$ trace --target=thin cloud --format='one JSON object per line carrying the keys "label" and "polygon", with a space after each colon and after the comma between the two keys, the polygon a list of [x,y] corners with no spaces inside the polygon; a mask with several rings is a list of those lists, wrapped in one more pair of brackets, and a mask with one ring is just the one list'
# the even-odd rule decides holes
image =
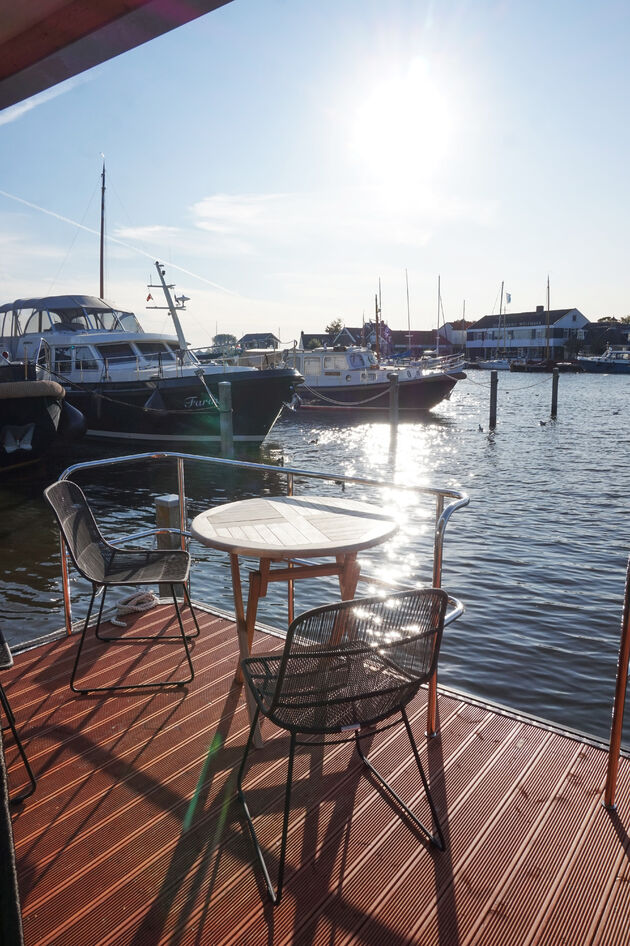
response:
{"label": "thin cloud", "polygon": [[4,125],[18,120],[25,114],[45,104],[54,99],[71,91],[78,86],[93,78],[93,74],[89,74],[71,78],[24,101],[12,105],[0,112],[0,125]]}

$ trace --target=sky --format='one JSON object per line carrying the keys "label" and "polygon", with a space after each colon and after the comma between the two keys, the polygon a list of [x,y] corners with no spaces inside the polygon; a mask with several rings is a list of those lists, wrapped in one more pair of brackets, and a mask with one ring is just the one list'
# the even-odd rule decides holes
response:
{"label": "sky", "polygon": [[373,316],[379,286],[382,316],[391,328],[432,329],[438,322],[438,278],[443,320],[475,319],[498,311],[501,285],[512,296],[507,312],[523,312],[545,303],[549,276],[551,309],[576,307],[590,319],[630,314],[627,235],[630,219],[628,175],[630,6],[626,0],[233,0],[224,7],[0,113],[0,301],[70,292],[99,295],[98,239],[102,154],[106,163],[106,298],[120,308],[134,310],[147,330],[170,328],[164,312],[146,309],[147,284],[155,281],[154,260],[164,263],[168,280],[190,299],[181,320],[189,344],[208,345],[215,334],[272,331],[287,345],[303,331],[318,333],[334,318],[354,327]]}

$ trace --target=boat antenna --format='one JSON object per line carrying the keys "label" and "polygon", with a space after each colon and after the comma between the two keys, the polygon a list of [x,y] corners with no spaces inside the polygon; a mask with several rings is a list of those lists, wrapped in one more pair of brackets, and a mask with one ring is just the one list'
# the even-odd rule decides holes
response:
{"label": "boat antenna", "polygon": [[166,306],[147,306],[147,308],[155,309],[168,310],[173,321],[181,351],[185,351],[188,347],[178,315],[178,311],[185,310],[185,302],[188,301],[188,297],[184,296],[175,297],[176,305],[171,294],[170,290],[175,288],[173,284],[166,284],[165,279],[165,270],[163,266],[159,261],[155,261],[155,265],[159,276],[160,281],[160,285],[149,284],[147,288],[160,288],[163,290],[167,304]]}
{"label": "boat antenna", "polygon": [[105,216],[105,180],[106,176],[105,167],[105,160],[103,155],[102,175],[101,186],[101,204],[100,227],[100,252],[99,256],[100,266],[100,277],[99,298],[104,298],[104,238]]}

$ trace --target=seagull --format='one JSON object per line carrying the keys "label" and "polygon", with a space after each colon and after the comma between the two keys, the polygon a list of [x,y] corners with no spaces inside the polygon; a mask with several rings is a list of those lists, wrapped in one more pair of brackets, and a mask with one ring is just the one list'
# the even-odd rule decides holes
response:
{"label": "seagull", "polygon": [[546,422],[545,421],[539,420],[539,424],[542,426],[545,426],[546,424]]}
{"label": "seagull", "polygon": [[483,428],[481,424],[479,424],[478,427],[479,432],[483,432]]}

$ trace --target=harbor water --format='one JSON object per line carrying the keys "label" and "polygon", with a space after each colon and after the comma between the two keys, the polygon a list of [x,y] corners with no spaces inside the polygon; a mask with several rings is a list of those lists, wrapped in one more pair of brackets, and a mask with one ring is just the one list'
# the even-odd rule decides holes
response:
{"label": "harbor water", "polygon": [[[630,427],[626,425],[630,393],[629,379],[621,376],[561,375],[557,420],[550,419],[551,376],[500,373],[496,430],[488,431],[490,375],[479,370],[457,384],[449,400],[421,419],[401,422],[394,438],[385,417],[338,416],[330,411],[299,411],[283,416],[262,448],[248,451],[245,458],[275,465],[367,477],[408,485],[449,487],[467,492],[471,505],[453,515],[446,534],[442,586],[465,603],[466,614],[447,629],[440,662],[441,683],[602,738],[608,737],[614,691],[626,567],[630,548],[628,521]],[[102,448],[85,443],[54,459],[45,472],[26,474],[0,483],[0,594],[2,630],[14,646],[61,628],[63,620],[58,534],[41,489],[69,464],[106,455]],[[76,478],[85,489],[105,535],[119,538],[155,524],[155,496],[177,491],[173,462],[140,467],[128,466],[82,472]],[[369,569],[399,581],[431,583],[431,506],[411,492],[348,487],[347,496],[374,500],[397,516],[401,527],[393,541],[363,556]],[[284,492],[283,475],[228,472],[205,465],[185,465],[190,517],[210,505],[263,492]],[[233,610],[228,556],[193,543],[192,598]],[[339,596],[333,580],[297,583],[297,612]],[[259,620],[281,627],[286,621],[286,592],[274,585],[259,609]],[[86,584],[73,573],[73,618],[80,617],[87,603]],[[341,485],[297,480],[294,491],[341,493]],[[625,722],[624,744],[630,744],[630,721]],[[137,444],[124,452],[142,452]]]}

